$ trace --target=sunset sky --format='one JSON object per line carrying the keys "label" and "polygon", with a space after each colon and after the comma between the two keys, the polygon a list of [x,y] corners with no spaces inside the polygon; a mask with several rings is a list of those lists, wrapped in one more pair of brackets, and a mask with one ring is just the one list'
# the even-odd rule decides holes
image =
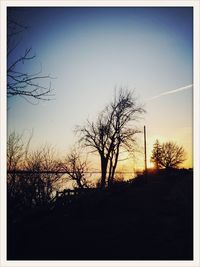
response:
{"label": "sunset sky", "polygon": [[[83,125],[86,119],[95,120],[97,115],[112,99],[114,92],[114,88],[125,87],[135,90],[140,103],[144,103],[147,113],[137,126],[142,130],[145,124],[147,128],[147,142],[148,162],[151,155],[152,147],[156,139],[163,141],[174,141],[185,148],[187,156],[184,167],[192,167],[192,131],[193,51],[193,12],[191,7],[156,7],[102,8],[98,7],[94,8],[57,8],[18,8],[8,9],[8,17],[12,14],[21,24],[30,26],[29,30],[23,33],[21,41],[12,57],[20,56],[25,49],[31,47],[36,56],[33,61],[23,65],[22,69],[31,73],[39,71],[41,62],[43,74],[49,74],[56,79],[51,80],[52,86],[55,90],[55,100],[44,102],[33,105],[19,97],[8,98],[8,132],[15,131],[19,133],[29,134],[33,130],[32,148],[37,148],[44,144],[53,144],[62,155],[67,153],[76,140],[74,133],[75,125]],[[142,156],[140,155],[134,168],[138,168],[143,166]],[[141,134],[138,139],[142,147],[143,141],[143,135]]]}

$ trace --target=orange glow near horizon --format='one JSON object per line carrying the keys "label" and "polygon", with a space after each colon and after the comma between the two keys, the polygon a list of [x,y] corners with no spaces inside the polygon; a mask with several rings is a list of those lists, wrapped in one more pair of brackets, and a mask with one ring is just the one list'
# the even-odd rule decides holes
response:
{"label": "orange glow near horizon", "polygon": [[[15,57],[24,54],[24,48],[34,47],[32,53],[38,56],[31,64],[21,64],[19,71],[32,74],[37,73],[40,69],[40,62],[44,63],[42,74],[57,78],[51,80],[53,91],[53,101],[39,101],[38,105],[31,105],[21,97],[8,98],[7,123],[8,134],[14,130],[18,133],[30,137],[33,130],[33,135],[30,146],[33,151],[42,147],[45,143],[56,147],[58,159],[66,156],[77,142],[78,136],[73,133],[76,126],[84,126],[87,120],[94,123],[101,111],[112,101],[115,94],[115,89],[126,88],[133,90],[138,104],[144,107],[147,113],[141,114],[142,119],[133,122],[133,126],[142,132],[137,135],[139,152],[125,161],[126,154],[122,154],[123,160],[119,161],[117,170],[130,172],[144,169],[143,129],[145,124],[147,136],[147,161],[148,167],[153,167],[150,160],[154,143],[157,139],[161,142],[174,141],[186,151],[186,159],[180,167],[193,168],[192,150],[193,108],[193,38],[192,9],[170,8],[165,13],[165,8],[80,8],[30,8],[29,17],[23,8],[16,8],[16,18],[29,25],[31,30],[22,35],[22,40],[17,48],[16,53],[12,52],[8,61],[8,65],[15,61]],[[88,157],[94,167],[92,170],[100,170],[99,156],[92,153]],[[40,79],[39,84],[49,86],[49,80]],[[8,10],[8,17],[12,16],[12,12]],[[87,152],[83,151],[83,157],[86,157]],[[52,13],[56,19],[52,20]],[[155,20],[160,22],[155,24]]]}

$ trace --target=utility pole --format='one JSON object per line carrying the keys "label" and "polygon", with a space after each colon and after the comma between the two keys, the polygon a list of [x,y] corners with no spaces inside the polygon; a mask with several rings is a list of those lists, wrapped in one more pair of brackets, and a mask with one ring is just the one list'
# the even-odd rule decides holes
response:
{"label": "utility pole", "polygon": [[146,126],[144,126],[144,156],[145,170],[145,174],[147,174],[147,159],[146,144]]}

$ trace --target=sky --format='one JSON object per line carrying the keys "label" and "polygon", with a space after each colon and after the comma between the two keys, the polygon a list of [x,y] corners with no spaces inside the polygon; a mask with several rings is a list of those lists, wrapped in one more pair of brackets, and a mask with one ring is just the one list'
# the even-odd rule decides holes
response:
{"label": "sky", "polygon": [[[44,144],[51,144],[63,155],[69,151],[77,139],[74,135],[75,125],[84,125],[87,119],[94,120],[100,111],[112,100],[115,88],[126,87],[134,89],[139,102],[143,103],[147,112],[137,126],[141,131],[146,124],[147,134],[147,140],[148,166],[150,166],[150,160],[153,144],[157,138],[162,142],[169,141],[174,141],[179,145],[183,146],[188,155],[183,167],[192,167],[192,116],[193,108],[192,104],[193,80],[193,12],[191,7],[98,7],[94,8],[78,7],[34,7],[24,8],[17,7],[8,9],[8,16],[18,20],[21,24],[29,26],[28,30],[23,32],[20,37],[20,42],[12,56],[9,58],[10,62],[23,53],[25,49],[30,47],[37,58],[21,66],[22,70],[31,73],[37,72],[42,64],[42,73],[52,75],[51,83],[55,94],[52,101],[40,102],[34,105],[19,97],[8,98],[8,111],[7,115],[8,133],[14,130],[19,133],[29,134],[33,130],[32,148],[37,148]],[[143,167],[143,155],[138,155],[138,161],[133,163],[135,168]],[[138,140],[142,148],[144,135],[140,134]]]}

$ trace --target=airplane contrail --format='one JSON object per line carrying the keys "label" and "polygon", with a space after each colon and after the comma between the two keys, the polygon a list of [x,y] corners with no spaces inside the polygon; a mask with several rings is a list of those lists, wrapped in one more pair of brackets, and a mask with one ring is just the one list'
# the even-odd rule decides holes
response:
{"label": "airplane contrail", "polygon": [[191,89],[193,86],[193,84],[191,84],[189,85],[175,89],[168,91],[166,91],[162,93],[147,99],[148,100],[152,100],[160,97],[166,95],[176,93],[184,90]]}

